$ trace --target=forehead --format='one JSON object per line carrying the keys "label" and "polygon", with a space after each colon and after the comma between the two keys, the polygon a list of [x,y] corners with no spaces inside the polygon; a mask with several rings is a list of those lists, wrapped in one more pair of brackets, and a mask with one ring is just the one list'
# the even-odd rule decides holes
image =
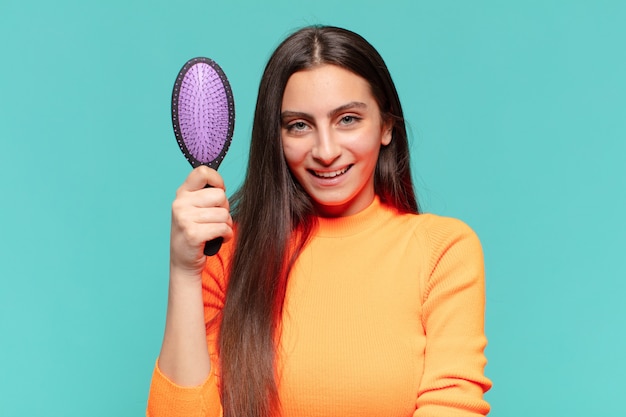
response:
{"label": "forehead", "polygon": [[299,110],[320,108],[325,109],[343,105],[349,102],[358,101],[374,105],[376,104],[369,84],[364,78],[350,71],[336,65],[324,64],[292,74],[288,81],[283,95],[282,110]]}

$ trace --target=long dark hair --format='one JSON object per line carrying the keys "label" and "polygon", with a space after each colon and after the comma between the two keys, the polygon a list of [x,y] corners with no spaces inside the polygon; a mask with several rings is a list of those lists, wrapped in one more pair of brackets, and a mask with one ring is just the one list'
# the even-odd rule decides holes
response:
{"label": "long dark hair", "polygon": [[375,192],[383,202],[405,213],[418,213],[418,207],[411,178],[408,143],[403,114],[397,92],[384,61],[374,48],[362,37],[346,29],[324,26],[313,26],[301,29],[284,40],[269,59],[260,83],[254,120],[248,166],[245,181],[232,199],[233,215],[237,225],[237,239],[221,322],[219,341],[221,391],[225,417],[267,417],[278,414],[280,407],[276,380],[275,355],[289,270],[315,226],[315,212],[309,197],[290,173],[283,155],[280,117],[283,93],[288,80],[293,73],[323,64],[339,65],[367,80],[385,121],[391,121],[393,126],[391,143],[381,148],[375,172]]}

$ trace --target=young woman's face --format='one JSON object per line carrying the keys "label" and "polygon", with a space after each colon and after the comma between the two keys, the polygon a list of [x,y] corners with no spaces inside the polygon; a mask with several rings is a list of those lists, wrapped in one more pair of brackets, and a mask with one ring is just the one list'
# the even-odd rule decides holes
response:
{"label": "young woman's face", "polygon": [[294,73],[289,79],[283,96],[281,114],[282,121],[281,134],[286,161],[292,173],[312,199],[321,215],[331,217],[351,215],[363,210],[374,200],[374,174],[380,147],[391,142],[391,127],[383,123],[378,105],[371,92],[368,82],[359,76],[338,66],[325,64],[312,69]]}

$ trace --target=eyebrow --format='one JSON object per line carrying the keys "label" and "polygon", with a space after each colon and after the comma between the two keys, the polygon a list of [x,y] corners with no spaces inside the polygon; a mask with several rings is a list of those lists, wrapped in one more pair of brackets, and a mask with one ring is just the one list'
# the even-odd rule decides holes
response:
{"label": "eyebrow", "polygon": [[[340,106],[332,110],[328,113],[328,117],[331,118],[345,111],[357,108],[359,109],[363,109],[367,108],[367,104],[362,102],[354,101]],[[309,119],[314,118],[310,114],[303,112],[292,111],[286,110],[281,113],[281,119],[292,118],[300,118]]]}

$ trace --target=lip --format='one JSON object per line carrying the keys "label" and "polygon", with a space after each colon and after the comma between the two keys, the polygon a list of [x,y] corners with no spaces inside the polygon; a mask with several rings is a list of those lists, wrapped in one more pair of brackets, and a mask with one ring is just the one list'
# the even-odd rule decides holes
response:
{"label": "lip", "polygon": [[334,185],[342,180],[348,172],[349,172],[353,165],[351,164],[339,169],[329,170],[322,170],[308,169],[309,174],[313,177],[315,181],[321,184],[326,185]]}

